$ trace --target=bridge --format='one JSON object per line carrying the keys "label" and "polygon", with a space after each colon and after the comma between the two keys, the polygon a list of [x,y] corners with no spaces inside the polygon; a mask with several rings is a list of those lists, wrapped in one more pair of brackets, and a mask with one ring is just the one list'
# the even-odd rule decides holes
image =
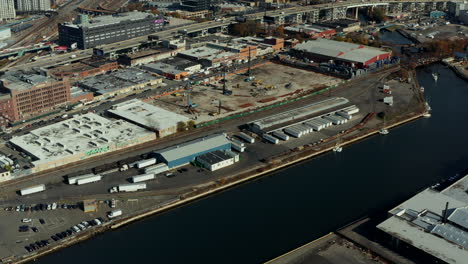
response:
{"label": "bridge", "polygon": [[[244,16],[247,19],[263,22],[266,17],[271,17],[276,19],[278,24],[291,23],[304,23],[302,22],[314,23],[320,21],[333,20],[346,18],[348,9],[354,9],[353,14],[357,15],[359,8],[368,8],[381,7],[386,9],[388,13],[411,12],[429,12],[435,10],[447,10],[447,1],[435,0],[363,0],[359,1],[355,0],[341,2],[322,4],[310,6],[300,6],[271,11],[248,14]],[[226,30],[229,25],[237,23],[234,17],[218,21],[211,21],[186,25],[182,25],[159,32],[144,36],[101,46],[105,52],[112,55],[121,50],[136,49],[149,41],[159,41],[163,39],[170,39],[181,34],[185,34],[189,36],[193,36]],[[10,69],[26,69],[34,67],[49,67],[69,63],[91,57],[93,52],[92,49],[88,49],[46,58],[25,64],[12,66]],[[72,58],[71,55],[77,55]]]}

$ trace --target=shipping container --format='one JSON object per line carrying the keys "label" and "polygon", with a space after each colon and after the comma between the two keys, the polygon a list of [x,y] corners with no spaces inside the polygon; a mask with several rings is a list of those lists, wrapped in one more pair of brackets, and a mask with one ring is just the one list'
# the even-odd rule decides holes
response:
{"label": "shipping container", "polygon": [[326,128],[332,125],[332,122],[331,121],[320,118],[317,118],[312,120],[320,123],[325,127],[323,128]]}
{"label": "shipping container", "polygon": [[286,128],[283,131],[288,134],[294,137],[299,138],[304,134],[300,131],[290,127]]}
{"label": "shipping container", "polygon": [[344,124],[348,122],[348,119],[345,118],[341,116],[335,114],[333,117],[341,121],[341,124]]}
{"label": "shipping container", "polygon": [[243,152],[245,151],[245,147],[243,146],[241,146],[235,143],[232,143],[231,146],[232,149],[238,152]]}
{"label": "shipping container", "polygon": [[265,133],[265,134],[262,135],[263,138],[269,142],[273,144],[277,144],[279,143],[279,139],[276,138],[272,136]]}
{"label": "shipping container", "polygon": [[143,160],[136,162],[135,163],[136,168],[138,168],[138,169],[146,167],[152,165],[156,164],[156,158],[151,158],[149,159]]}
{"label": "shipping container", "polygon": [[21,195],[27,195],[43,191],[46,189],[44,184],[39,185],[33,186],[26,188],[22,189],[19,191]]}
{"label": "shipping container", "polygon": [[133,176],[132,178],[132,182],[134,183],[141,182],[154,179],[155,178],[155,174],[144,174],[142,175]]}
{"label": "shipping container", "polygon": [[96,175],[94,174],[87,174],[83,175],[71,177],[68,177],[68,184],[76,184],[78,180],[83,179],[90,177],[92,177]]}
{"label": "shipping container", "polygon": [[276,137],[280,139],[285,141],[289,140],[289,136],[285,134],[282,132],[278,131],[274,131],[273,134]]}
{"label": "shipping container", "polygon": [[247,142],[251,144],[253,144],[255,141],[256,140],[252,137],[242,132],[240,132],[238,136]]}
{"label": "shipping container", "polygon": [[323,116],[323,120],[324,119],[331,121],[334,125],[340,125],[341,123],[342,122],[338,119],[332,116]]}
{"label": "shipping container", "polygon": [[114,218],[122,215],[122,210],[120,209],[116,210],[111,211],[108,215],[108,218]]}
{"label": "shipping container", "polygon": [[90,183],[96,182],[101,180],[102,178],[102,176],[100,175],[95,175],[93,176],[92,176],[84,178],[78,179],[76,182],[77,185],[80,185]]}
{"label": "shipping container", "polygon": [[149,173],[156,174],[157,174],[165,172],[170,169],[169,168],[168,165],[164,163],[161,163],[151,166],[145,168],[144,171],[145,174],[151,174]]}

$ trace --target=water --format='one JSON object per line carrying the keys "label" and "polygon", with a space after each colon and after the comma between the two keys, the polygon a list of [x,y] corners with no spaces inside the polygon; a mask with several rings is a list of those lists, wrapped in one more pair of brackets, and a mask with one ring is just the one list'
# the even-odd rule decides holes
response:
{"label": "water", "polygon": [[379,33],[380,40],[385,43],[387,43],[399,45],[403,45],[412,44],[413,42],[409,39],[405,37],[397,31],[381,30]]}
{"label": "water", "polygon": [[[385,136],[376,136],[344,148],[341,154],[330,153],[214,196],[105,234],[40,259],[36,263],[44,264],[69,263],[194,263],[259,263],[270,259],[327,233],[346,223],[376,210],[386,210],[439,179],[451,176],[467,167],[468,162],[468,144],[466,114],[466,101],[468,97],[468,83],[460,79],[450,70],[440,65],[434,65],[425,70],[418,70],[418,76],[431,100],[432,118],[419,120],[392,130]],[[439,80],[436,85],[430,75],[431,70],[440,72]]]}

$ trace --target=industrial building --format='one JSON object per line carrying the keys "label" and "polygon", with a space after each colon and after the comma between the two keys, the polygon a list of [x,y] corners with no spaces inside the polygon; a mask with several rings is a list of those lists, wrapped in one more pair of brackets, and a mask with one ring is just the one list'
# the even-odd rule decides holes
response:
{"label": "industrial building", "polygon": [[360,22],[359,20],[347,19],[337,19],[339,20],[328,21],[324,21],[318,24],[325,27],[332,28],[336,29],[337,32],[341,32],[346,33],[357,31],[361,29]]}
{"label": "industrial building", "polygon": [[207,170],[213,171],[232,165],[236,162],[239,161],[239,154],[233,153],[232,151],[228,150],[217,150],[215,151],[206,153],[196,157],[196,161],[200,163],[203,167],[209,169]]}
{"label": "industrial building", "polygon": [[36,172],[57,167],[114,151],[126,148],[156,139],[155,133],[122,120],[110,120],[92,113],[88,113],[83,115],[75,116],[73,118],[33,130],[24,135],[11,138],[10,143],[23,152],[27,153],[32,159],[33,168],[33,172]]}
{"label": "industrial building", "polygon": [[15,5],[16,11],[20,13],[28,13],[42,11],[46,11],[51,10],[51,0],[15,0]]}
{"label": "industrial building", "polygon": [[392,244],[397,248],[409,248],[417,249],[425,253],[434,260],[430,263],[441,263],[439,262],[454,264],[466,263],[468,259],[468,176],[466,176],[439,192],[431,188],[426,189],[408,200],[397,206],[389,211],[389,218],[377,226],[377,228],[387,233],[391,238]]}
{"label": "industrial building", "polygon": [[239,43],[219,43],[211,42],[204,45],[206,46],[194,48],[180,52],[179,52],[178,56],[184,58],[197,62],[201,64],[206,67],[219,66],[221,63],[226,64],[231,64],[235,62],[239,62],[243,60],[248,60],[249,57],[254,58],[257,56],[257,46],[255,46]]}
{"label": "industrial building", "polygon": [[[56,106],[67,103],[71,101],[70,86],[68,79],[59,81],[45,76],[16,71],[17,72],[8,72],[0,77],[0,115],[11,122],[15,122],[33,117],[40,114],[49,112]],[[0,124],[3,126],[6,124]]]}
{"label": "industrial building", "polygon": [[82,88],[92,91],[97,95],[105,97],[114,96],[118,94],[127,93],[136,90],[144,89],[146,87],[158,84],[162,82],[162,77],[154,75],[135,68],[127,68],[104,74],[85,78],[77,83]]}
{"label": "industrial building", "polygon": [[310,104],[294,109],[287,111],[274,115],[262,118],[249,123],[249,126],[252,131],[261,134],[265,132],[264,130],[271,127],[291,121],[304,117],[322,112],[349,103],[348,99],[341,97],[337,97]]}
{"label": "industrial building", "polygon": [[325,39],[317,39],[297,44],[291,51],[294,56],[300,58],[307,58],[316,62],[327,62],[332,61],[337,64],[341,64],[348,65],[352,67],[362,68],[366,68],[373,64],[379,64],[391,60],[391,52],[363,45],[345,42],[336,41]]}
{"label": "industrial building", "polygon": [[225,134],[216,134],[201,138],[187,142],[158,151],[154,152],[154,155],[159,161],[167,164],[169,168],[178,167],[187,164],[196,159],[196,157],[202,155],[206,153],[211,152],[218,150],[229,150],[231,147],[231,142],[227,139]]}
{"label": "industrial building", "polygon": [[181,1],[181,8],[188,11],[193,12],[208,10],[210,9],[211,4],[211,0],[183,0],[185,1]]}
{"label": "industrial building", "polygon": [[156,61],[162,60],[177,55],[178,52],[186,49],[184,48],[176,49],[162,48],[157,49],[150,49],[139,51],[134,53],[126,54],[119,55],[118,62],[121,64],[129,66],[137,66],[142,65]]}
{"label": "industrial building", "polygon": [[294,25],[288,26],[284,28],[284,32],[288,34],[302,34],[308,37],[313,38],[330,38],[330,37],[335,35],[336,34],[336,30],[332,28],[325,27],[317,25],[305,24],[297,24],[299,25]]}
{"label": "industrial building", "polygon": [[[234,39],[230,42],[241,44],[241,43],[250,45],[251,46],[256,46],[256,56],[262,56],[276,52],[281,50],[284,49],[284,39],[280,38],[270,37],[263,38],[259,37],[255,37],[247,36],[248,37],[243,37]],[[252,53],[251,51],[251,55],[252,57]]]}
{"label": "industrial building", "polygon": [[153,33],[162,28],[164,24],[164,18],[156,16],[150,13],[134,11],[133,12],[121,13],[114,15],[98,16],[91,19],[86,15],[80,15],[74,24],[70,23],[63,23],[58,25],[59,37],[59,44],[71,47],[72,44],[76,43],[79,49],[86,49],[105,44],[113,43]]}
{"label": "industrial building", "polygon": [[62,79],[66,77],[73,78],[84,78],[88,76],[92,76],[105,73],[114,70],[118,69],[118,63],[114,61],[110,61],[106,59],[97,57],[91,57],[69,65],[60,66],[46,70],[46,74],[53,77],[57,79]]}
{"label": "industrial building", "polygon": [[137,99],[133,99],[117,104],[113,105],[109,112],[119,117],[152,131],[156,132],[158,137],[164,137],[177,132],[177,125],[180,121],[186,123],[189,119],[189,118],[147,103],[141,101]]}
{"label": "industrial building", "polygon": [[179,57],[170,58],[159,62],[149,64],[142,66],[142,69],[149,71],[149,72],[153,72],[171,79],[179,80],[184,78],[188,76],[201,70],[202,67],[201,64]]}
{"label": "industrial building", "polygon": [[15,9],[14,0],[0,0],[0,21],[8,20],[17,18],[16,17],[16,13]]}

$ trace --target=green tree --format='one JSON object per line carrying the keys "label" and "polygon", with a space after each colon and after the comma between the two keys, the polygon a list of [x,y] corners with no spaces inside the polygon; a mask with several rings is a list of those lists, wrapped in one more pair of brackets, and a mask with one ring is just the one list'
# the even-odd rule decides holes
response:
{"label": "green tree", "polygon": [[386,20],[386,18],[385,9],[381,8],[373,8],[369,15],[370,19],[376,21],[378,23],[380,23]]}
{"label": "green tree", "polygon": [[187,130],[187,124],[185,122],[181,121],[180,120],[177,124],[177,131],[179,132]]}
{"label": "green tree", "polygon": [[189,120],[187,123],[187,128],[190,129],[191,129],[195,128],[195,121],[193,120]]}

